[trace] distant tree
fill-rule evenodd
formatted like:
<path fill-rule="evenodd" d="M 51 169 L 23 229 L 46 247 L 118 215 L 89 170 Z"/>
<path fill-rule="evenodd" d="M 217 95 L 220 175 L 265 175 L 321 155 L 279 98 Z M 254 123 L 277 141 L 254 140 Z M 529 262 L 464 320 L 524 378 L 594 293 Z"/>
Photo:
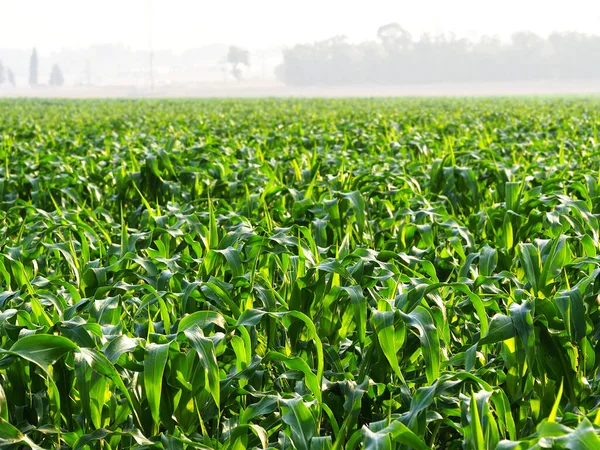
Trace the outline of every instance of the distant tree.
<path fill-rule="evenodd" d="M 242 73 L 241 66 L 244 65 L 249 68 L 250 64 L 250 56 L 249 51 L 239 47 L 235 46 L 230 46 L 227 57 L 227 61 L 231 66 L 231 72 L 234 77 L 239 81 L 242 77 Z"/>
<path fill-rule="evenodd" d="M 1 61 L 0 62 L 0 85 L 4 83 L 6 79 L 5 76 L 5 70 L 3 65 Z"/>
<path fill-rule="evenodd" d="M 286 67 L 285 63 L 284 63 L 277 65 L 274 69 L 274 73 L 275 77 L 278 81 L 285 82 L 286 80 Z"/>
<path fill-rule="evenodd" d="M 30 58 L 29 75 L 29 85 L 34 86 L 38 84 L 38 57 L 36 48 L 33 48 L 33 50 Z"/>
<path fill-rule="evenodd" d="M 62 71 L 58 65 L 54 64 L 51 71 L 49 82 L 50 86 L 58 87 L 63 85 L 64 83 L 64 77 Z"/>
<path fill-rule="evenodd" d="M 389 23 L 378 28 L 377 36 L 381 41 L 383 45 L 388 52 L 403 50 L 410 45 L 412 38 L 411 34 L 400 25 L 397 23 Z"/>
<path fill-rule="evenodd" d="M 13 72 L 9 67 L 7 70 L 7 75 L 8 83 L 14 87 L 16 84 L 15 77 Z"/>

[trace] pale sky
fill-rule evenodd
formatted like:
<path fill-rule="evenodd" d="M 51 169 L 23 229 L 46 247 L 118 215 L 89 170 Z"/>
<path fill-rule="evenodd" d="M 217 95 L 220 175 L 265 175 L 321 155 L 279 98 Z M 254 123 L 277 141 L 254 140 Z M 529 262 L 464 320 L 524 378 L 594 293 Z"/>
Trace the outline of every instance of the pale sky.
<path fill-rule="evenodd" d="M 391 22 L 398 22 L 416 36 L 424 32 L 454 32 L 458 35 L 475 38 L 483 34 L 495 34 L 506 37 L 515 31 L 530 30 L 545 35 L 552 31 L 569 30 L 600 34 L 600 0 L 403 0 L 254 0 L 50 0 L 0 0 L 0 48 L 30 48 L 36 45 L 42 53 L 68 48 L 81 48 L 97 43 L 121 43 L 136 49 L 147 49 L 149 45 L 149 24 L 151 15 L 153 27 L 152 40 L 155 49 L 169 49 L 177 52 L 214 43 L 235 44 L 256 49 L 307 42 L 343 34 L 353 41 L 373 39 L 379 26 Z"/>

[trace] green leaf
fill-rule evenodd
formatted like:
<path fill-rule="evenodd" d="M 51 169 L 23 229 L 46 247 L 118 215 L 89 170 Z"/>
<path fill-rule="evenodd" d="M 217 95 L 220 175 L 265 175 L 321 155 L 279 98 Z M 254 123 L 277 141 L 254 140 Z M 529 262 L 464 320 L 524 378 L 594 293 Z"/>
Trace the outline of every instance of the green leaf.
<path fill-rule="evenodd" d="M 586 334 L 586 312 L 581 292 L 577 289 L 573 289 L 565 292 L 561 292 L 561 295 L 555 297 L 554 301 L 562 317 L 567 332 L 573 341 L 576 342 L 580 341 Z"/>
<path fill-rule="evenodd" d="M 33 450 L 43 450 L 43 448 L 39 446 L 35 443 L 27 436 L 23 435 L 19 430 L 8 422 L 3 419 L 0 419 L 0 446 L 4 447 L 7 446 L 13 446 L 21 444 L 25 444 L 26 445 Z"/>
<path fill-rule="evenodd" d="M 561 437 L 557 439 L 564 447 L 570 450 L 595 450 L 600 448 L 600 439 L 595 429 L 588 419 L 584 417 L 575 430 L 565 436 Z"/>
<path fill-rule="evenodd" d="M 521 304 L 513 303 L 510 305 L 509 312 L 514 324 L 517 335 L 520 337 L 528 359 L 531 361 L 534 351 L 534 337 L 533 320 L 531 314 L 533 306 L 530 301 L 525 301 Z"/>
<path fill-rule="evenodd" d="M 101 441 L 105 442 L 112 436 L 129 436 L 133 438 L 138 445 L 150 446 L 154 444 L 153 442 L 148 439 L 137 429 L 128 431 L 112 431 L 102 428 L 96 430 L 92 433 L 82 436 L 76 441 L 74 447 L 73 445 L 74 450 L 80 450 L 84 448 L 94 441 Z"/>
<path fill-rule="evenodd" d="M 481 422 L 480 412 L 478 408 L 477 401 L 476 397 L 474 392 L 472 392 L 470 402 L 470 424 L 474 431 L 472 431 L 473 447 L 476 450 L 486 450 L 486 445 L 483 432 L 483 428 Z"/>
<path fill-rule="evenodd" d="M 354 314 L 354 320 L 358 330 L 358 339 L 361 344 L 365 342 L 366 337 L 367 315 L 367 303 L 360 286 L 348 286 L 339 288 L 348 293 L 351 301 Z"/>
<path fill-rule="evenodd" d="M 362 431 L 364 443 L 364 450 L 392 450 L 392 444 L 389 433 L 373 432 L 363 425 Z"/>
<path fill-rule="evenodd" d="M 293 443 L 295 448 L 299 450 L 310 450 L 310 444 L 312 439 L 316 434 L 317 425 L 315 419 L 310 411 L 306 406 L 301 397 L 296 397 L 291 399 L 281 399 L 282 418 L 283 422 L 289 426 L 290 430 L 289 436 Z"/>
<path fill-rule="evenodd" d="M 563 264 L 566 258 L 566 243 L 567 239 L 565 236 L 561 236 L 544 245 L 544 250 L 549 247 L 549 251 L 544 256 L 544 261 L 538 285 L 539 289 L 544 289 L 560 272 L 562 270 Z"/>
<path fill-rule="evenodd" d="M 235 248 L 229 247 L 225 249 L 213 249 L 214 252 L 222 254 L 225 258 L 232 273 L 233 277 L 240 277 L 244 275 L 243 267 L 239 252 Z"/>
<path fill-rule="evenodd" d="M 278 361 L 284 363 L 289 369 L 303 372 L 306 385 L 311 391 L 317 400 L 321 403 L 322 397 L 322 390 L 318 378 L 304 359 L 297 357 L 288 357 L 278 352 L 270 351 L 263 359 L 263 364 L 272 361 Z"/>
<path fill-rule="evenodd" d="M 14 344 L 10 348 L 9 352 L 34 363 L 50 375 L 48 367 L 53 364 L 61 357 L 70 351 L 77 350 L 77 346 L 69 340 L 61 336 L 47 335 L 40 334 L 27 336 L 20 339 Z"/>
<path fill-rule="evenodd" d="M 150 410 L 155 426 L 158 428 L 160 421 L 159 415 L 162 391 L 163 376 L 168 357 L 169 349 L 170 344 L 155 344 L 151 343 L 146 345 L 146 356 L 144 360 L 144 384 Z"/>
<path fill-rule="evenodd" d="M 394 321 L 395 317 L 394 312 L 390 311 L 386 312 L 378 311 L 373 311 L 371 318 L 372 323 L 380 346 L 383 351 L 386 358 L 397 377 L 404 383 L 404 378 L 403 378 L 396 353 Z"/>
<path fill-rule="evenodd" d="M 554 403 L 551 411 L 548 417 L 548 422 L 555 422 L 557 416 L 558 410 L 562 396 L 563 392 L 563 388 L 564 380 L 561 380 L 561 383 Z"/>
<path fill-rule="evenodd" d="M 123 354 L 128 353 L 134 350 L 139 346 L 140 340 L 138 339 L 128 337 L 124 335 L 119 335 L 108 344 L 103 352 L 105 356 L 110 362 L 114 364 Z"/>
<path fill-rule="evenodd" d="M 400 444 L 414 450 L 429 450 L 429 448 L 422 439 L 418 437 L 418 436 L 399 420 L 395 420 L 384 428 L 370 435 L 372 440 L 371 442 L 372 448 L 377 448 L 378 443 L 381 442 L 384 446 L 387 445 L 387 441 L 381 438 L 380 436 L 389 436 L 390 445 L 394 443 Z M 367 440 L 365 440 L 365 449 L 367 446 Z M 368 430 L 367 428 L 363 428 L 363 431 Z M 381 435 L 379 436 L 374 436 L 375 435 Z"/>
<path fill-rule="evenodd" d="M 498 261 L 498 256 L 496 250 L 492 248 L 487 245 L 485 245 L 480 252 L 479 263 L 479 271 L 480 275 L 488 277 L 488 276 L 492 276 L 497 265 Z"/>
<path fill-rule="evenodd" d="M 479 342 L 480 345 L 492 344 L 512 338 L 516 335 L 516 330 L 512 318 L 501 314 L 497 314 L 492 317 L 488 332 Z"/>
<path fill-rule="evenodd" d="M 178 333 L 186 330 L 191 328 L 196 325 L 203 329 L 207 325 L 212 324 L 217 326 L 225 330 L 225 321 L 223 317 L 220 313 L 212 311 L 198 311 L 182 318 L 179 324 L 178 329 Z"/>
<path fill-rule="evenodd" d="M 360 235 L 362 235 L 364 230 L 365 224 L 365 207 L 366 207 L 364 199 L 359 191 L 354 191 L 346 193 L 339 193 L 342 197 L 349 200 L 352 205 L 354 211 L 356 216 L 356 221 Z"/>
<path fill-rule="evenodd" d="M 204 337 L 202 331 L 197 325 L 189 329 L 183 331 L 193 349 L 197 352 L 200 364 L 205 370 L 207 374 L 208 384 L 208 388 L 217 408 L 220 409 L 220 376 L 213 341 Z"/>
<path fill-rule="evenodd" d="M 90 349 L 81 348 L 79 351 L 82 356 L 91 368 L 102 375 L 109 378 L 122 392 L 135 416 L 138 424 L 141 423 L 139 415 L 135 408 L 129 391 L 125 386 L 121 377 L 115 368 L 105 356 L 97 351 Z"/>
<path fill-rule="evenodd" d="M 408 326 L 414 328 L 418 331 L 421 344 L 421 348 L 425 363 L 425 370 L 428 382 L 432 384 L 439 378 L 440 370 L 440 343 L 435 325 L 432 317 L 428 310 L 421 306 L 417 306 L 411 313 L 405 314 L 400 311 L 399 313 Z"/>
<path fill-rule="evenodd" d="M 541 261 L 537 246 L 529 243 L 521 243 L 519 246 L 519 257 L 522 266 L 525 272 L 526 278 L 532 287 L 536 296 L 541 286 L 539 285 L 541 269 L 540 270 Z"/>

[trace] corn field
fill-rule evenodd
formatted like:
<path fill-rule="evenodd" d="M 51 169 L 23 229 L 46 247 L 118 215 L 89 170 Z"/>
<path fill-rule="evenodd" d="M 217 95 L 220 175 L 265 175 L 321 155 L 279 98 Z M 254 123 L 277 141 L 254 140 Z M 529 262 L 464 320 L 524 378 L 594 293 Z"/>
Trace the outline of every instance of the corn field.
<path fill-rule="evenodd" d="M 300 450 L 485 449 L 600 449 L 600 236 L 600 100 L 578 98 L 499 99 L 118 101 L 2 100 L 0 108 L 0 447 L 11 449 L 296 449 Z"/>

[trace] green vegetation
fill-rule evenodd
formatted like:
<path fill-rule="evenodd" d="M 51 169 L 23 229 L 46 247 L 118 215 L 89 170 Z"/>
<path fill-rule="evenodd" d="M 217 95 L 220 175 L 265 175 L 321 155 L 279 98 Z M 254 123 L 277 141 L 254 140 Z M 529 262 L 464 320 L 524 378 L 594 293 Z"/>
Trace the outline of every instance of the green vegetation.
<path fill-rule="evenodd" d="M 600 212 L 600 101 L 577 99 L 514 100 L 89 101 L 0 101 L 0 284 L 0 443 L 8 448 L 307 449 L 599 449 L 600 247 L 598 216 Z"/>

